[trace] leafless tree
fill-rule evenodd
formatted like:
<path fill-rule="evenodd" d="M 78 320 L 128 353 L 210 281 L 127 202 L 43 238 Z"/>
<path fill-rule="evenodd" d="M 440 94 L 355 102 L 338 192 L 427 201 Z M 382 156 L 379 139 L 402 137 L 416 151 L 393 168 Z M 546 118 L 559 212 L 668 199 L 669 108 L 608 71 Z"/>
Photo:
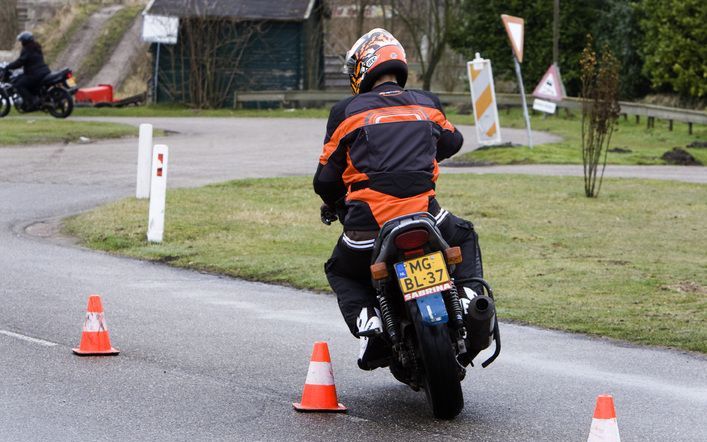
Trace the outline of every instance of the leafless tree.
<path fill-rule="evenodd" d="M 17 0 L 0 0 L 0 50 L 9 50 L 13 48 L 15 41 L 15 37 L 17 33 Z"/>
<path fill-rule="evenodd" d="M 619 88 L 619 77 L 620 63 L 605 44 L 599 58 L 594 50 L 592 38 L 588 36 L 586 46 L 580 59 L 582 88 L 581 92 L 582 104 L 582 124 L 581 129 L 585 195 L 589 197 L 597 197 L 600 191 L 603 175 L 607 160 L 607 154 L 620 111 L 620 106 L 618 102 Z M 601 174 L 597 175 L 600 163 L 602 163 Z"/>
<path fill-rule="evenodd" d="M 460 7 L 460 0 L 390 0 L 390 6 L 393 10 L 394 22 L 397 18 L 405 30 L 410 36 L 415 53 L 420 63 L 420 75 L 423 85 L 423 89 L 429 90 L 435 70 L 442 58 L 446 50 L 450 31 L 456 18 L 455 11 Z"/>
<path fill-rule="evenodd" d="M 177 45 L 166 46 L 165 49 L 170 56 L 171 66 L 161 66 L 160 83 L 174 100 L 182 102 L 196 108 L 211 108 L 222 107 L 228 101 L 235 82 L 246 82 L 255 80 L 246 78 L 241 68 L 244 55 L 250 44 L 262 31 L 264 25 L 260 23 L 240 21 L 230 17 L 208 16 L 204 8 L 191 16 L 180 19 L 179 41 Z"/>
<path fill-rule="evenodd" d="M 373 0 L 355 0 L 356 12 L 356 30 L 355 35 L 364 35 L 362 34 L 368 30 L 364 30 L 364 25 L 366 17 L 366 10 L 373 2 Z"/>

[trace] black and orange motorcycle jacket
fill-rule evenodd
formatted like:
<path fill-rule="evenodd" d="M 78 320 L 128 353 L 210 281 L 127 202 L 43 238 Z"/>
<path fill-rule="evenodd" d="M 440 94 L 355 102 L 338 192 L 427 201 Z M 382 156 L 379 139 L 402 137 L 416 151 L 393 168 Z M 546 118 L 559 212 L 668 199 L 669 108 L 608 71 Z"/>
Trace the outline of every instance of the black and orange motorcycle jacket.
<path fill-rule="evenodd" d="M 315 192 L 331 207 L 336 207 L 346 231 L 376 231 L 389 219 L 415 212 L 426 211 L 434 215 L 441 210 L 435 199 L 435 185 L 439 172 L 438 162 L 457 154 L 463 143 L 463 137 L 446 118 L 439 99 L 430 92 L 404 89 L 392 81 L 380 85 L 369 92 L 356 95 L 341 101 L 331 109 L 323 149 L 313 183 Z"/>

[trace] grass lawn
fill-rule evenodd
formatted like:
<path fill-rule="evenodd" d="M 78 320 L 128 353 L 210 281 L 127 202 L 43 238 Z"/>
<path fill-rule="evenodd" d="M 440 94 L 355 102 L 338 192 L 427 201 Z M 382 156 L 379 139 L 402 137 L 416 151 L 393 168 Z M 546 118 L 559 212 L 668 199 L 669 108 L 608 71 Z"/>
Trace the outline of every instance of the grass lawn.
<path fill-rule="evenodd" d="M 81 137 L 86 137 L 92 140 L 133 136 L 137 136 L 138 129 L 133 126 L 123 124 L 96 122 L 83 122 L 42 117 L 38 118 L 24 117 L 8 117 L 0 120 L 0 146 L 28 144 L 75 142 Z"/>
<path fill-rule="evenodd" d="M 584 198 L 582 178 L 491 175 L 447 175 L 440 178 L 438 192 L 443 206 L 474 222 L 481 238 L 487 277 L 496 290 L 500 318 L 551 328 L 612 337 L 645 344 L 670 346 L 706 353 L 707 345 L 707 185 L 639 180 L 605 180 L 600 199 Z M 146 244 L 147 202 L 129 198 L 65 220 L 65 231 L 80 238 L 84 245 L 113 253 L 244 278 L 316 290 L 329 290 L 322 270 L 341 229 L 319 223 L 319 201 L 312 191 L 310 177 L 234 181 L 200 188 L 168 191 L 165 243 Z"/>
<path fill-rule="evenodd" d="M 707 166 L 707 148 L 685 148 L 694 141 L 707 141 L 707 125 L 693 125 L 693 135 L 689 135 L 687 124 L 675 122 L 672 131 L 668 131 L 668 121 L 656 120 L 655 127 L 647 130 L 644 117 L 638 125 L 634 117 L 630 117 L 625 121 L 622 116 L 612 138 L 611 148 L 618 148 L 631 150 L 625 153 L 608 152 L 608 164 L 634 165 L 654 165 L 667 164 L 660 157 L 674 147 L 682 147 Z M 581 147 L 581 114 L 577 112 L 568 115 L 562 110 L 558 110 L 558 115 L 545 117 L 539 113 L 531 117 L 531 128 L 535 131 L 543 131 L 562 136 L 563 142 L 533 146 L 532 150 L 526 147 L 505 147 L 476 151 L 455 157 L 455 161 L 474 162 L 486 162 L 500 164 L 582 164 Z M 503 128 L 525 129 L 525 124 L 521 109 L 514 109 L 509 112 L 501 111 L 499 117 L 503 133 Z M 471 121 L 472 116 L 466 116 L 466 122 Z"/>

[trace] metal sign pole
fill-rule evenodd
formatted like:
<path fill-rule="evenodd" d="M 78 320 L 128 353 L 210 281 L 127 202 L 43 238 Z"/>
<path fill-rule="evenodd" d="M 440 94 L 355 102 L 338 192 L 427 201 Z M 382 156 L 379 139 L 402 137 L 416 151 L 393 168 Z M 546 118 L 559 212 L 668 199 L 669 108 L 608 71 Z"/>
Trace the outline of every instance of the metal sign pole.
<path fill-rule="evenodd" d="M 527 106 L 526 98 L 520 65 L 516 56 L 514 55 L 513 57 L 515 65 L 515 70 L 518 78 L 519 86 L 522 102 L 522 106 L 527 129 L 528 143 L 528 147 L 531 148 L 533 147 L 530 122 Z"/>
<path fill-rule="evenodd" d="M 159 66 L 160 54 L 161 43 L 158 42 L 157 45 L 155 63 L 155 68 L 153 84 L 153 103 L 155 104 L 157 103 L 158 81 Z"/>

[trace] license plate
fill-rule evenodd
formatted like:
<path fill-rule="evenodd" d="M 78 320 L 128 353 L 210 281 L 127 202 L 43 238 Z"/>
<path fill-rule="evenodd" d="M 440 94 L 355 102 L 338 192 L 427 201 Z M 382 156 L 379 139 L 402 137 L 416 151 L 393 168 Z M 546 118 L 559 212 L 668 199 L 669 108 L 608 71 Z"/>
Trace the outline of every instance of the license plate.
<path fill-rule="evenodd" d="M 68 78 L 66 81 L 66 82 L 69 87 L 73 87 L 76 86 L 76 82 L 74 78 Z"/>
<path fill-rule="evenodd" d="M 437 252 L 418 258 L 401 262 L 395 264 L 396 273 L 405 301 L 408 301 L 446 290 L 451 289 L 450 279 L 445 261 L 441 252 Z"/>

